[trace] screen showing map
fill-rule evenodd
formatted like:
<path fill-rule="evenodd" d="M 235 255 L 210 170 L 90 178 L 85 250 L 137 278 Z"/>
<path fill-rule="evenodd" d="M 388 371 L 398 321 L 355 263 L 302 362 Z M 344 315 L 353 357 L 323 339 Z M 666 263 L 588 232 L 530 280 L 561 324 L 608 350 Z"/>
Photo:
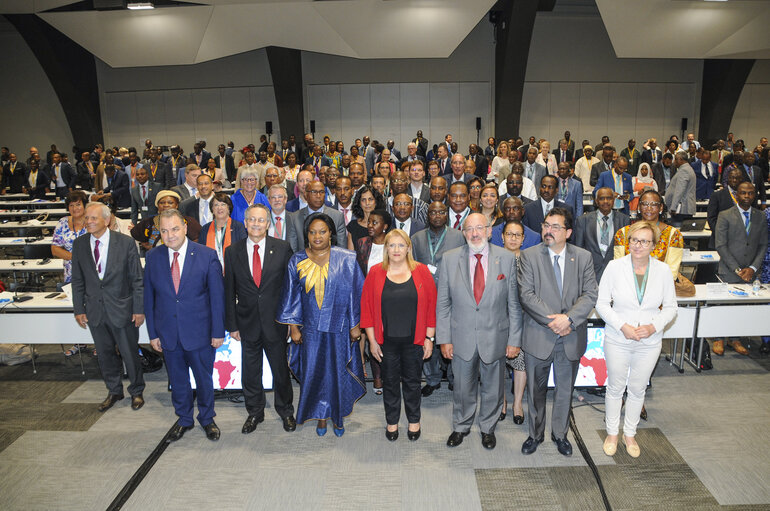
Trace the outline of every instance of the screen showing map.
<path fill-rule="evenodd" d="M 224 343 L 216 351 L 213 374 L 214 389 L 219 390 L 239 390 L 242 388 L 241 381 L 241 342 L 231 339 L 229 332 L 226 332 Z M 272 373 L 267 359 L 263 352 L 263 386 L 266 391 L 272 389 Z M 195 381 L 191 370 L 190 377 L 192 388 L 196 388 Z"/>
<path fill-rule="evenodd" d="M 604 334 L 603 324 L 600 323 L 597 325 L 589 323 L 587 331 L 587 346 L 586 351 L 581 359 L 575 384 L 575 387 L 602 387 L 606 386 L 607 371 L 603 348 Z M 554 388 L 553 369 L 552 367 L 549 377 L 548 386 Z"/>

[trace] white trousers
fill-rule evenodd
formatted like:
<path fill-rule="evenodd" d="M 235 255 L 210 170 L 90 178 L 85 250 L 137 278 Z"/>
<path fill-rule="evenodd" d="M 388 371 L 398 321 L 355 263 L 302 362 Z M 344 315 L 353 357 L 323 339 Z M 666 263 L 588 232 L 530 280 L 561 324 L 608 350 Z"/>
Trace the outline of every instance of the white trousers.
<path fill-rule="evenodd" d="M 623 394 L 626 389 L 628 394 L 625 405 L 625 413 L 623 435 L 630 437 L 635 436 L 643 405 L 647 384 L 657 362 L 663 345 L 660 341 L 651 344 L 635 341 L 616 341 L 605 338 L 604 349 L 607 371 L 607 384 L 605 398 L 605 420 L 607 435 L 618 435 Z"/>

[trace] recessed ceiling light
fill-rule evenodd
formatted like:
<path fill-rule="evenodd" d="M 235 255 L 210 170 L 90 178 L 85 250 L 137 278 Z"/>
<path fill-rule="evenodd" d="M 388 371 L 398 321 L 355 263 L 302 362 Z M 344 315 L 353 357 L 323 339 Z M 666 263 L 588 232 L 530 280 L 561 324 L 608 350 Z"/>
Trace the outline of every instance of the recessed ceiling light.
<path fill-rule="evenodd" d="M 132 10 L 141 10 L 154 9 L 154 6 L 152 2 L 132 2 L 127 4 L 127 9 Z"/>

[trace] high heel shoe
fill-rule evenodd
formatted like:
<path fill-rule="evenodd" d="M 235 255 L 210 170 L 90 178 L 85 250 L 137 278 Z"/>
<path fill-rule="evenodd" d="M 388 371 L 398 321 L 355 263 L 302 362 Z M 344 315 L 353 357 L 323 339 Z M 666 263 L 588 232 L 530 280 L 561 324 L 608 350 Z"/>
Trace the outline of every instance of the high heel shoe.
<path fill-rule="evenodd" d="M 326 421 L 323 421 L 324 426 L 320 427 L 321 421 L 319 421 L 316 430 L 317 435 L 320 437 L 324 436 L 327 432 L 327 428 Z"/>
<path fill-rule="evenodd" d="M 411 441 L 415 441 L 419 439 L 421 434 L 421 429 L 416 430 L 418 431 L 408 431 L 408 439 Z"/>
<path fill-rule="evenodd" d="M 334 433 L 337 437 L 342 437 L 345 431 L 344 427 L 341 427 L 337 428 L 336 425 L 333 429 Z"/>
<path fill-rule="evenodd" d="M 506 419 L 507 413 L 506 411 L 502 411 L 499 416 L 498 421 L 502 422 L 503 421 Z"/>
<path fill-rule="evenodd" d="M 522 415 L 514 415 L 513 418 L 513 422 L 518 425 L 519 425 L 523 424 L 524 420 L 524 416 Z"/>
<path fill-rule="evenodd" d="M 397 440 L 399 435 L 399 432 L 397 428 L 395 431 L 389 431 L 386 427 L 386 430 L 385 435 L 387 440 L 392 442 Z"/>
<path fill-rule="evenodd" d="M 640 448 L 638 444 L 634 445 L 630 445 L 626 443 L 625 434 L 623 437 L 623 444 L 625 445 L 627 453 L 632 457 L 634 458 L 638 458 L 639 457 L 641 452 Z"/>

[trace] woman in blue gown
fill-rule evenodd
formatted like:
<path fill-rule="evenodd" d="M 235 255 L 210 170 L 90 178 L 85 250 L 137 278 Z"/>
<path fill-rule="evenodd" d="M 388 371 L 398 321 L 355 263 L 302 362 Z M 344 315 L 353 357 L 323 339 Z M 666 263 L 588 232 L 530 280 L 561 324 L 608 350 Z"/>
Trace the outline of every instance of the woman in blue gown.
<path fill-rule="evenodd" d="M 289 367 L 300 382 L 300 395 L 297 410 L 297 423 L 303 423 L 308 420 L 318 420 L 317 432 L 320 437 L 326 433 L 328 418 L 333 422 L 335 435 L 340 436 L 344 433 L 343 418 L 352 413 L 353 404 L 365 394 L 365 387 L 359 339 L 361 335 L 359 325 L 361 296 L 364 277 L 356 261 L 355 253 L 336 246 L 335 224 L 327 214 L 315 213 L 307 217 L 304 223 L 305 250 L 294 254 L 288 263 L 283 298 L 276 321 L 290 325 L 291 343 L 289 350 Z"/>

